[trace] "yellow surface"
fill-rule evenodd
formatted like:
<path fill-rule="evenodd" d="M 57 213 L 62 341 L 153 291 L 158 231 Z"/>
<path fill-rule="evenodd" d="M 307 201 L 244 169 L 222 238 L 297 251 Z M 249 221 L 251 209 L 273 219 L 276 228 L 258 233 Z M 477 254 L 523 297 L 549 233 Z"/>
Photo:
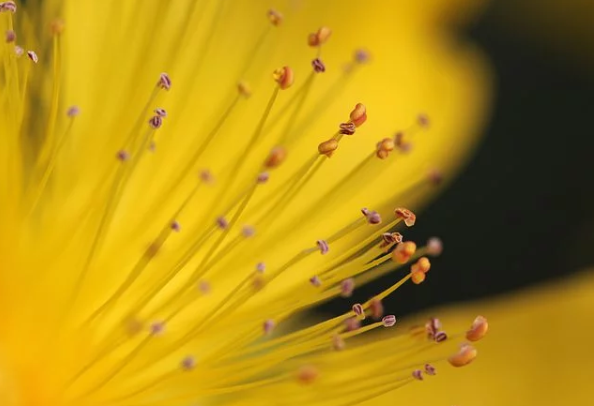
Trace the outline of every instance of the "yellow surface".
<path fill-rule="evenodd" d="M 276 399 L 274 390 L 295 384 L 293 372 L 300 359 L 315 351 L 311 363 L 324 361 L 332 332 L 339 332 L 349 314 L 280 339 L 278 347 L 257 347 L 258 358 L 246 358 L 246 348 L 262 337 L 262 324 L 269 319 L 287 326 L 303 310 L 340 293 L 340 281 L 351 276 L 362 282 L 392 269 L 389 261 L 378 267 L 368 265 L 380 249 L 362 250 L 380 234 L 362 221 L 361 207 L 379 210 L 386 225 L 396 224 L 392 212 L 395 205 L 415 209 L 437 189 L 428 182 L 428 170 L 437 167 L 447 179 L 460 167 L 475 144 L 488 107 L 490 84 L 488 70 L 480 52 L 453 35 L 453 26 L 467 19 L 479 3 L 384 1 L 202 1 L 52 1 L 19 3 L 17 14 L 0 13 L 0 28 L 16 30 L 18 45 L 39 55 L 39 63 L 15 55 L 15 43 L 3 43 L 0 89 L 0 315 L 3 321 L 0 343 L 1 404 L 9 406 L 211 404 L 249 401 L 255 404 L 290 404 L 298 398 Z M 332 137 L 357 102 L 365 103 L 369 119 L 353 136 L 345 136 L 333 158 L 317 157 L 317 144 Z M 408 154 L 394 152 L 385 161 L 373 157 L 376 142 L 401 130 L 414 147 Z M 318 76 L 310 72 L 317 51 L 306 46 L 307 35 L 323 24 L 333 28 L 332 36 L 319 53 L 328 71 Z M 288 158 L 265 185 L 253 186 L 270 149 L 280 144 L 288 150 Z M 320 171 L 278 205 L 269 207 L 311 158 Z M 360 219 L 331 245 L 327 257 L 313 251 L 292 261 L 298 253 Z M 295 86 L 277 93 L 271 71 L 287 64 L 295 70 Z M 313 389 L 299 393 L 324 404 L 343 403 L 347 397 Z M 368 48 L 372 62 L 344 73 L 344 65 L 351 63 L 354 48 Z M 198 182 L 196 174 L 207 167 L 215 175 L 214 185 L 202 185 L 187 204 L 183 203 Z M 158 106 L 169 112 L 160 130 L 153 131 L 146 123 Z M 286 15 L 282 26 L 272 27 L 265 15 L 271 5 Z M 194 156 L 228 109 L 230 113 L 200 158 Z M 246 80 L 254 92 L 250 99 L 237 98 L 236 81 Z M 161 72 L 168 72 L 174 84 L 169 92 L 154 87 Z M 414 131 L 417 114 L 426 113 L 432 121 L 427 131 Z M 227 233 L 211 227 L 221 214 L 234 224 Z M 164 335 L 152 338 L 148 325 L 167 319 Z M 179 362 L 190 353 L 197 358 L 193 371 L 183 371 Z M 256 224 L 256 236 L 245 240 L 239 227 Z M 268 264 L 263 282 L 253 271 L 258 260 Z M 315 290 L 307 280 L 314 275 L 322 276 L 323 286 Z M 70 105 L 77 105 L 82 113 L 73 119 L 64 114 Z M 123 164 L 114 157 L 122 148 L 132 157 Z M 173 217 L 182 225 L 180 234 L 168 230 Z M 56 18 L 64 20 L 64 31 L 58 34 Z M 229 207 L 241 207 L 237 221 Z M 336 391 L 341 385 L 319 378 Z M 210 283 L 210 294 L 195 288 Z"/>

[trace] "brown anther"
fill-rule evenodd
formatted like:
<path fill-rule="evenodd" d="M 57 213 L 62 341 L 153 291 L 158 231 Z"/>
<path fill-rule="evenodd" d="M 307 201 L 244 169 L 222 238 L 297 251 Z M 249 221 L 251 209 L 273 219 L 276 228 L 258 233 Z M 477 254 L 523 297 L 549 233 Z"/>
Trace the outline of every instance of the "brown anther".
<path fill-rule="evenodd" d="M 222 216 L 221 216 L 216 219 L 216 223 L 218 227 L 222 229 L 226 229 L 229 225 L 228 221 Z"/>
<path fill-rule="evenodd" d="M 426 374 L 432 376 L 436 375 L 436 369 L 433 365 L 429 364 L 425 364 L 424 368 Z"/>
<path fill-rule="evenodd" d="M 200 170 L 199 176 L 201 181 L 205 183 L 206 184 L 212 184 L 214 181 L 214 177 L 210 171 L 206 169 L 205 169 L 201 171 Z"/>
<path fill-rule="evenodd" d="M 124 162 L 128 161 L 130 157 L 130 155 L 127 151 L 123 150 L 121 150 L 117 152 L 116 157 L 119 161 Z"/>
<path fill-rule="evenodd" d="M 7 30 L 5 34 L 5 37 L 6 43 L 10 43 L 15 42 L 16 38 L 16 34 L 15 31 L 11 30 Z"/>
<path fill-rule="evenodd" d="M 282 164 L 285 160 L 287 156 L 287 151 L 283 146 L 278 146 L 273 148 L 264 163 L 265 167 L 270 169 L 275 168 Z"/>
<path fill-rule="evenodd" d="M 345 123 L 341 123 L 339 126 L 339 130 L 340 134 L 349 135 L 354 135 L 356 131 L 356 127 L 354 123 L 352 122 L 347 122 Z"/>
<path fill-rule="evenodd" d="M 426 257 L 420 257 L 411 267 L 411 271 L 414 272 L 421 272 L 426 273 L 430 270 L 431 264 L 428 258 Z"/>
<path fill-rule="evenodd" d="M 382 236 L 382 243 L 380 244 L 380 248 L 385 248 L 395 243 L 401 243 L 403 240 L 403 235 L 398 232 L 391 232 L 393 233 L 387 232 L 389 233 L 383 233 Z"/>
<path fill-rule="evenodd" d="M 157 83 L 157 87 L 158 87 L 165 90 L 170 90 L 171 86 L 171 80 L 168 74 L 164 72 L 160 74 L 159 79 Z"/>
<path fill-rule="evenodd" d="M 396 317 L 393 315 L 387 315 L 382 318 L 382 325 L 385 327 L 391 327 L 395 325 L 396 323 Z"/>
<path fill-rule="evenodd" d="M 350 120 L 354 123 L 356 127 L 360 127 L 367 120 L 366 107 L 361 103 L 357 103 L 353 110 L 351 111 L 350 116 Z"/>
<path fill-rule="evenodd" d="M 194 357 L 192 356 L 186 356 L 186 357 L 182 359 L 181 364 L 182 369 L 186 370 L 187 371 L 191 370 L 195 367 L 196 363 L 196 361 Z"/>
<path fill-rule="evenodd" d="M 320 251 L 323 256 L 329 252 L 329 246 L 326 240 L 319 240 L 315 242 Z"/>
<path fill-rule="evenodd" d="M 383 317 L 384 309 L 382 302 L 378 299 L 372 299 L 370 303 L 370 305 L 369 309 L 371 313 L 372 318 L 376 320 L 380 320 Z"/>
<path fill-rule="evenodd" d="M 428 320 L 425 324 L 425 330 L 429 339 L 434 339 L 435 336 L 439 331 L 442 326 L 442 325 L 439 319 L 433 317 Z"/>
<path fill-rule="evenodd" d="M 254 236 L 256 232 L 255 228 L 253 226 L 249 225 L 245 225 L 242 229 L 242 234 L 245 238 L 249 238 Z"/>
<path fill-rule="evenodd" d="M 160 117 L 163 118 L 167 117 L 167 113 L 165 109 L 161 108 L 156 108 L 154 111 L 155 114 Z"/>
<path fill-rule="evenodd" d="M 442 183 L 443 181 L 443 175 L 439 170 L 435 169 L 431 169 L 428 174 L 427 176 L 430 183 L 436 186 Z"/>
<path fill-rule="evenodd" d="M 440 343 L 446 341 L 448 337 L 447 333 L 444 331 L 438 331 L 433 338 L 435 342 Z"/>
<path fill-rule="evenodd" d="M 80 108 L 77 106 L 72 106 L 68 108 L 66 114 L 68 117 L 73 118 L 79 115 L 80 113 Z"/>
<path fill-rule="evenodd" d="M 154 336 L 158 336 L 163 334 L 165 330 L 165 323 L 161 321 L 151 323 L 149 328 L 150 332 L 150 334 Z"/>
<path fill-rule="evenodd" d="M 314 70 L 314 72 L 319 73 L 321 73 L 325 72 L 326 69 L 324 63 L 318 58 L 314 58 L 316 59 L 312 60 L 312 66 Z"/>
<path fill-rule="evenodd" d="M 412 372 L 412 377 L 417 380 L 423 380 L 422 371 L 418 369 Z"/>
<path fill-rule="evenodd" d="M 162 121 L 162 116 L 158 115 L 156 115 L 152 117 L 151 118 L 148 122 L 150 127 L 156 130 L 157 129 L 158 129 L 162 126 L 163 120 Z"/>
<path fill-rule="evenodd" d="M 341 296 L 344 297 L 348 297 L 352 296 L 353 293 L 355 288 L 355 281 L 353 278 L 349 278 L 342 281 L 340 286 L 341 292 Z"/>
<path fill-rule="evenodd" d="M 415 272 L 413 271 L 411 274 L 411 279 L 414 284 L 421 284 L 426 278 L 426 276 L 424 272 L 419 272 L 421 271 Z"/>
<path fill-rule="evenodd" d="M 16 3 L 13 1 L 7 1 L 3 2 L 0 2 L 0 12 L 7 12 L 16 13 L 17 9 Z"/>
<path fill-rule="evenodd" d="M 294 73 L 292 69 L 288 66 L 284 66 L 284 67 L 276 69 L 273 73 L 273 78 L 278 84 L 280 89 L 284 90 L 292 86 L 294 79 Z"/>
<path fill-rule="evenodd" d="M 368 223 L 372 225 L 376 225 L 381 223 L 381 215 L 376 211 L 371 210 L 371 211 L 364 207 L 361 211 L 362 213 L 365 217 Z"/>
<path fill-rule="evenodd" d="M 381 159 L 384 159 L 388 157 L 390 152 L 394 150 L 395 146 L 394 140 L 390 138 L 385 138 L 378 142 L 378 143 L 376 147 L 377 151 L 376 152 L 376 156 Z"/>
<path fill-rule="evenodd" d="M 315 275 L 309 279 L 309 283 L 310 282 L 312 286 L 316 287 L 320 287 L 322 284 L 322 282 L 319 276 Z"/>
<path fill-rule="evenodd" d="M 29 50 L 28 52 L 27 50 L 27 55 L 31 61 L 37 64 L 39 59 L 38 58 L 37 54 L 33 51 Z"/>
<path fill-rule="evenodd" d="M 362 305 L 358 303 L 357 303 L 352 306 L 352 310 L 360 321 L 365 319 L 365 314 L 364 309 Z"/>
<path fill-rule="evenodd" d="M 269 9 L 267 15 L 269 20 L 274 26 L 278 26 L 282 23 L 283 19 L 283 15 L 281 13 L 274 9 Z"/>
<path fill-rule="evenodd" d="M 318 150 L 319 154 L 327 156 L 329 158 L 331 157 L 338 147 L 338 142 L 336 139 L 332 138 L 328 140 L 323 142 L 318 145 Z"/>
<path fill-rule="evenodd" d="M 240 81 L 237 85 L 237 89 L 240 95 L 241 95 L 246 98 L 249 98 L 251 95 L 252 94 L 251 89 L 248 83 L 244 81 Z"/>
<path fill-rule="evenodd" d="M 50 24 L 50 30 L 53 35 L 59 35 L 63 33 L 65 26 L 65 24 L 63 20 L 59 19 L 54 19 Z"/>
<path fill-rule="evenodd" d="M 266 268 L 266 266 L 264 262 L 258 262 L 255 268 L 258 273 L 263 274 L 265 272 Z"/>
<path fill-rule="evenodd" d="M 448 358 L 448 362 L 455 367 L 461 367 L 469 364 L 475 359 L 477 355 L 477 351 L 474 347 L 469 344 L 465 343 L 466 344 L 462 344 L 458 352 L 452 356 Z"/>
<path fill-rule="evenodd" d="M 426 128 L 429 126 L 430 122 L 429 117 L 425 114 L 419 114 L 417 118 L 418 125 L 422 127 Z"/>
<path fill-rule="evenodd" d="M 204 280 L 202 280 L 198 282 L 198 290 L 204 295 L 206 295 L 210 293 L 211 291 L 211 286 L 209 282 Z"/>
<path fill-rule="evenodd" d="M 266 279 L 264 275 L 262 274 L 255 274 L 252 281 L 252 285 L 255 290 L 261 290 L 266 284 Z"/>
<path fill-rule="evenodd" d="M 342 351 L 346 346 L 345 342 L 342 337 L 338 334 L 334 334 L 332 338 L 332 346 L 334 350 L 338 351 Z"/>
<path fill-rule="evenodd" d="M 272 332 L 275 326 L 275 322 L 273 320 L 269 319 L 263 323 L 263 330 L 265 335 L 270 335 Z"/>
<path fill-rule="evenodd" d="M 320 27 L 316 33 L 309 34 L 308 39 L 308 45 L 313 47 L 317 47 L 323 45 L 330 37 L 332 32 L 330 28 L 326 27 Z"/>
<path fill-rule="evenodd" d="M 345 330 L 349 332 L 354 331 L 360 328 L 361 324 L 359 319 L 355 317 L 352 317 L 345 320 Z"/>
<path fill-rule="evenodd" d="M 443 249 L 443 244 L 441 240 L 437 237 L 431 237 L 427 242 L 426 247 L 428 255 L 434 256 L 438 256 L 442 253 Z"/>
<path fill-rule="evenodd" d="M 488 331 L 488 324 L 487 319 L 482 316 L 477 316 L 473 322 L 470 328 L 466 333 L 466 339 L 473 342 L 478 341 L 486 335 Z"/>
<path fill-rule="evenodd" d="M 413 241 L 403 242 L 398 244 L 392 253 L 392 260 L 398 263 L 403 264 L 409 261 L 411 257 L 416 251 L 416 245 Z"/>
<path fill-rule="evenodd" d="M 410 227 L 414 225 L 416 221 L 416 215 L 411 211 L 405 208 L 396 208 L 394 213 L 396 217 L 402 219 L 407 226 Z"/>
<path fill-rule="evenodd" d="M 258 184 L 263 184 L 267 182 L 269 180 L 270 176 L 268 172 L 262 172 L 257 176 L 256 180 Z"/>
<path fill-rule="evenodd" d="M 406 142 L 404 139 L 404 133 L 402 132 L 397 132 L 394 137 L 394 141 L 395 147 L 399 149 L 400 152 L 405 153 L 409 152 L 412 148 L 412 144 L 410 142 Z"/>
<path fill-rule="evenodd" d="M 364 64 L 369 62 L 371 58 L 370 54 L 367 50 L 363 49 L 356 49 L 353 55 L 353 59 L 356 63 L 360 64 Z"/>
<path fill-rule="evenodd" d="M 304 366 L 300 368 L 297 372 L 297 379 L 300 384 L 307 385 L 312 384 L 316 380 L 319 375 L 319 371 L 314 366 L 308 365 L 309 366 Z"/>

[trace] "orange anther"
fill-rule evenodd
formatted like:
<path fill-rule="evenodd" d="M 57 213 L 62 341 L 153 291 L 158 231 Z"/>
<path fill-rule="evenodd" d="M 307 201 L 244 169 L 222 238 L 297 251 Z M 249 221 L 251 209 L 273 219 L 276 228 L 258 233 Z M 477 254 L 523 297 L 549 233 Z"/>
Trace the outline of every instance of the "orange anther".
<path fill-rule="evenodd" d="M 276 10 L 272 9 L 271 8 L 268 12 L 268 18 L 272 25 L 277 26 L 278 26 L 282 23 L 283 19 L 283 15 Z"/>
<path fill-rule="evenodd" d="M 338 147 L 338 142 L 336 139 L 332 138 L 319 144 L 318 147 L 318 152 L 322 155 L 326 155 L 327 157 L 331 157 L 334 152 Z"/>
<path fill-rule="evenodd" d="M 403 242 L 398 244 L 392 253 L 392 260 L 398 263 L 403 264 L 409 261 L 411 256 L 415 253 L 416 249 L 416 245 L 413 241 Z"/>
<path fill-rule="evenodd" d="M 462 344 L 458 352 L 452 356 L 448 358 L 448 362 L 455 367 L 461 367 L 469 364 L 475 359 L 477 355 L 477 351 L 474 347 L 469 344 Z"/>
<path fill-rule="evenodd" d="M 477 341 L 483 338 L 487 334 L 488 330 L 488 324 L 487 319 L 481 316 L 477 316 L 473 322 L 470 328 L 466 333 L 466 338 L 470 341 Z"/>
<path fill-rule="evenodd" d="M 411 266 L 412 273 L 413 272 L 419 272 L 426 273 L 430 270 L 431 264 L 428 258 L 426 257 L 420 257 L 418 261 Z"/>
<path fill-rule="evenodd" d="M 350 114 L 350 120 L 354 123 L 356 127 L 360 127 L 367 119 L 366 108 L 362 103 L 357 103 L 357 104 Z"/>
<path fill-rule="evenodd" d="M 285 161 L 287 154 L 286 149 L 280 146 L 277 146 L 272 149 L 267 159 L 265 160 L 264 165 L 267 168 L 271 169 L 277 167 Z"/>
<path fill-rule="evenodd" d="M 424 272 L 418 271 L 413 271 L 411 274 L 411 279 L 414 284 L 420 284 L 424 281 L 426 277 Z"/>
<path fill-rule="evenodd" d="M 404 220 L 405 224 L 409 227 L 413 226 L 415 224 L 416 220 L 416 215 L 411 211 L 405 208 L 396 208 L 395 211 L 395 215 L 396 217 Z"/>
<path fill-rule="evenodd" d="M 280 89 L 284 90 L 292 86 L 294 79 L 294 73 L 292 69 L 288 66 L 284 66 L 284 67 L 276 69 L 273 73 L 273 78 L 279 85 Z"/>

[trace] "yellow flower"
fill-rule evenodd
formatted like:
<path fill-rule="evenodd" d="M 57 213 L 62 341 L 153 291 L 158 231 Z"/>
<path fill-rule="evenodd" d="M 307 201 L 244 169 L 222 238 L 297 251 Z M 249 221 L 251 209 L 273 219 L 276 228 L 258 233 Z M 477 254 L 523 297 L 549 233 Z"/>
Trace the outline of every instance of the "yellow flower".
<path fill-rule="evenodd" d="M 457 168 L 472 146 L 487 106 L 488 82 L 485 65 L 476 51 L 453 40 L 444 21 L 446 4 L 415 5 L 410 2 L 273 2 L 273 9 L 262 1 L 54 1 L 0 2 L 0 25 L 5 33 L 0 88 L 0 315 L 4 323 L 0 337 L 0 405 L 64 405 L 317 404 L 341 404 L 368 399 L 432 373 L 424 362 L 445 360 L 444 333 L 434 324 L 429 326 L 429 342 L 407 332 L 380 343 L 338 353 L 331 351 L 356 342 L 355 336 L 396 322 L 390 314 L 355 330 L 356 319 L 380 312 L 380 299 L 409 279 L 421 284 L 431 264 L 422 256 L 439 250 L 436 241 L 419 250 L 411 241 L 397 246 L 399 234 L 385 234 L 401 223 L 412 226 L 416 215 L 405 208 L 394 211 L 394 204 L 415 206 Z M 297 328 L 296 316 L 306 309 L 338 295 L 349 296 L 355 287 L 408 262 L 393 286 L 335 318 Z M 475 351 L 467 346 L 449 362 L 462 365 L 474 358 Z M 341 370 L 342 362 L 357 362 L 357 372 Z"/>

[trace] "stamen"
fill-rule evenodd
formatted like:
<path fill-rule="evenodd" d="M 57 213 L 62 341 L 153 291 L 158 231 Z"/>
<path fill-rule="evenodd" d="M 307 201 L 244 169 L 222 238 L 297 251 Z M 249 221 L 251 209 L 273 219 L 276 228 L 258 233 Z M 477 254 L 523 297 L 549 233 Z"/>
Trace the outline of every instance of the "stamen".
<path fill-rule="evenodd" d="M 405 208 L 396 208 L 395 210 L 395 214 L 397 218 L 403 219 L 405 224 L 409 227 L 411 227 L 415 224 L 416 220 L 416 215 L 411 211 Z"/>
<path fill-rule="evenodd" d="M 352 306 L 352 310 L 355 314 L 357 316 L 358 320 L 364 320 L 365 318 L 365 314 L 364 309 L 362 305 L 358 303 L 357 303 Z"/>
<path fill-rule="evenodd" d="M 245 238 L 249 238 L 254 236 L 256 232 L 255 228 L 252 226 L 247 225 L 242 228 L 242 234 Z"/>
<path fill-rule="evenodd" d="M 154 113 L 158 116 L 162 118 L 163 118 L 167 117 L 167 113 L 165 109 L 161 108 L 158 108 L 154 110 Z"/>
<path fill-rule="evenodd" d="M 448 358 L 448 362 L 455 367 L 461 367 L 469 364 L 475 359 L 477 355 L 477 351 L 474 347 L 469 344 L 464 343 L 466 344 L 462 344 L 458 352 L 452 356 Z"/>
<path fill-rule="evenodd" d="M 223 229 L 227 229 L 229 225 L 228 221 L 222 216 L 220 216 L 216 219 L 216 223 L 219 228 L 225 230 Z"/>
<path fill-rule="evenodd" d="M 157 87 L 167 91 L 170 90 L 172 83 L 170 78 L 168 74 L 166 73 L 161 73 L 159 77 L 159 79 L 157 83 Z"/>
<path fill-rule="evenodd" d="M 318 58 L 314 58 L 316 59 L 312 60 L 312 66 L 315 72 L 317 73 L 321 73 L 325 72 L 326 68 L 323 62 Z"/>
<path fill-rule="evenodd" d="M 162 117 L 161 115 L 156 115 L 152 117 L 148 122 L 151 128 L 155 129 L 155 130 L 160 128 L 161 127 L 163 122 Z"/>
<path fill-rule="evenodd" d="M 381 300 L 376 299 L 372 299 L 370 303 L 370 307 L 369 307 L 371 314 L 371 315 L 374 320 L 381 320 L 384 312 L 384 308 Z"/>
<path fill-rule="evenodd" d="M 265 272 L 266 268 L 266 266 L 264 262 L 259 262 L 256 266 L 256 271 L 261 274 Z"/>
<path fill-rule="evenodd" d="M 422 371 L 418 369 L 416 371 L 415 369 L 412 373 L 413 378 L 420 381 L 423 380 Z"/>
<path fill-rule="evenodd" d="M 421 257 L 411 267 L 411 271 L 414 273 L 415 272 L 419 272 L 426 273 L 430 270 L 431 264 L 428 258 L 424 257 Z"/>
<path fill-rule="evenodd" d="M 434 339 L 435 342 L 440 343 L 446 341 L 448 337 L 446 332 L 442 331 L 440 331 L 436 333 Z"/>
<path fill-rule="evenodd" d="M 318 151 L 321 155 L 325 155 L 329 158 L 331 157 L 338 147 L 338 141 L 334 138 L 331 139 L 323 142 L 318 145 Z"/>
<path fill-rule="evenodd" d="M 322 255 L 324 255 L 328 253 L 329 251 L 329 246 L 326 240 L 317 240 L 316 243 Z"/>
<path fill-rule="evenodd" d="M 69 118 L 73 118 L 78 116 L 79 114 L 80 116 L 80 108 L 77 106 L 72 106 L 68 108 L 67 113 L 66 113 Z"/>
<path fill-rule="evenodd" d="M 411 274 L 411 279 L 414 284 L 421 284 L 426 278 L 426 277 L 425 273 L 421 272 L 414 272 L 414 270 Z"/>
<path fill-rule="evenodd" d="M 299 369 L 297 375 L 297 379 L 300 384 L 307 385 L 311 384 L 317 379 L 319 375 L 319 371 L 314 366 L 308 365 L 309 366 L 304 366 Z"/>
<path fill-rule="evenodd" d="M 443 250 L 443 245 L 441 240 L 437 237 L 433 237 L 428 240 L 426 245 L 427 253 L 432 256 L 440 256 Z"/>
<path fill-rule="evenodd" d="M 357 103 L 357 104 L 350 114 L 350 120 L 354 123 L 356 127 L 360 127 L 363 123 L 364 124 L 367 119 L 366 108 L 362 103 Z"/>
<path fill-rule="evenodd" d="M 241 95 L 245 98 L 249 98 L 250 97 L 252 93 L 248 83 L 244 81 L 240 81 L 237 86 L 238 91 L 240 95 Z"/>
<path fill-rule="evenodd" d="M 396 317 L 393 315 L 387 315 L 382 318 L 382 323 L 384 327 L 391 327 L 395 325 L 396 321 Z"/>
<path fill-rule="evenodd" d="M 333 349 L 337 351 L 341 351 L 345 349 L 346 348 L 346 344 L 344 340 L 339 333 L 332 336 L 332 345 Z"/>
<path fill-rule="evenodd" d="M 268 9 L 268 17 L 273 26 L 278 26 L 282 23 L 283 19 L 283 15 L 281 13 L 274 9 L 270 9 L 269 11 Z"/>
<path fill-rule="evenodd" d="M 276 324 L 273 320 L 269 319 L 263 323 L 263 330 L 265 335 L 270 335 L 272 332 Z"/>
<path fill-rule="evenodd" d="M 268 157 L 265 161 L 264 164 L 265 167 L 271 169 L 277 167 L 284 162 L 287 156 L 287 152 L 285 148 L 281 146 L 276 146 L 278 147 L 273 148 Z"/>
<path fill-rule="evenodd" d="M 322 282 L 319 276 L 315 275 L 309 279 L 310 283 L 315 287 L 320 287 L 322 284 Z"/>
<path fill-rule="evenodd" d="M 284 66 L 284 67 L 276 69 L 273 73 L 273 78 L 278 84 L 280 89 L 283 90 L 287 89 L 293 85 L 294 79 L 294 74 L 292 69 L 288 66 Z"/>
<path fill-rule="evenodd" d="M 11 43 L 16 41 L 16 35 L 15 31 L 11 30 L 7 30 L 5 34 L 5 37 L 6 43 Z"/>
<path fill-rule="evenodd" d="M 37 55 L 34 51 L 30 50 L 28 52 L 27 50 L 27 55 L 31 61 L 37 64 L 39 60 Z"/>
<path fill-rule="evenodd" d="M 196 361 L 194 357 L 192 356 L 186 356 L 186 357 L 182 359 L 181 364 L 182 369 L 188 371 L 193 370 L 196 365 Z"/>
<path fill-rule="evenodd" d="M 392 259 L 399 264 L 403 264 L 409 261 L 409 260 L 416 250 L 416 245 L 413 241 L 403 242 L 398 244 L 395 249 L 392 253 Z"/>
<path fill-rule="evenodd" d="M 383 140 L 378 143 L 376 149 L 377 149 L 376 156 L 381 159 L 385 159 L 389 156 L 390 152 L 394 150 L 395 146 L 394 140 L 391 138 L 384 138 Z"/>
<path fill-rule="evenodd" d="M 0 12 L 7 12 L 16 13 L 17 9 L 17 7 L 14 1 L 6 1 L 0 3 Z"/>
<path fill-rule="evenodd" d="M 436 368 L 430 364 L 425 364 L 424 368 L 426 374 L 432 376 L 436 375 Z"/>
<path fill-rule="evenodd" d="M 308 38 L 308 42 L 309 46 L 314 47 L 318 47 L 324 44 L 328 40 L 332 33 L 331 29 L 327 27 L 320 27 L 316 33 L 309 34 Z"/>
<path fill-rule="evenodd" d="M 381 215 L 376 211 L 371 211 L 366 208 L 362 208 L 364 209 L 361 209 L 362 214 L 364 215 L 368 223 L 372 225 L 376 225 L 381 223 Z"/>
<path fill-rule="evenodd" d="M 346 123 L 341 123 L 339 126 L 339 133 L 342 134 L 347 135 L 351 135 L 355 134 L 356 130 L 356 125 L 352 122 L 348 122 Z"/>
<path fill-rule="evenodd" d="M 151 323 L 150 328 L 150 334 L 153 336 L 158 336 L 163 334 L 165 330 L 165 323 L 161 321 L 159 321 Z"/>
<path fill-rule="evenodd" d="M 116 156 L 119 161 L 124 162 L 128 161 L 130 158 L 130 154 L 125 150 L 121 150 L 117 152 Z"/>
<path fill-rule="evenodd" d="M 466 339 L 473 342 L 481 339 L 487 334 L 488 330 L 488 324 L 487 319 L 481 316 L 477 316 L 473 322 L 470 328 L 466 333 Z"/>
<path fill-rule="evenodd" d="M 355 288 L 355 281 L 353 278 L 349 278 L 342 281 L 340 286 L 341 292 L 341 296 L 346 298 L 352 296 L 353 293 Z"/>

